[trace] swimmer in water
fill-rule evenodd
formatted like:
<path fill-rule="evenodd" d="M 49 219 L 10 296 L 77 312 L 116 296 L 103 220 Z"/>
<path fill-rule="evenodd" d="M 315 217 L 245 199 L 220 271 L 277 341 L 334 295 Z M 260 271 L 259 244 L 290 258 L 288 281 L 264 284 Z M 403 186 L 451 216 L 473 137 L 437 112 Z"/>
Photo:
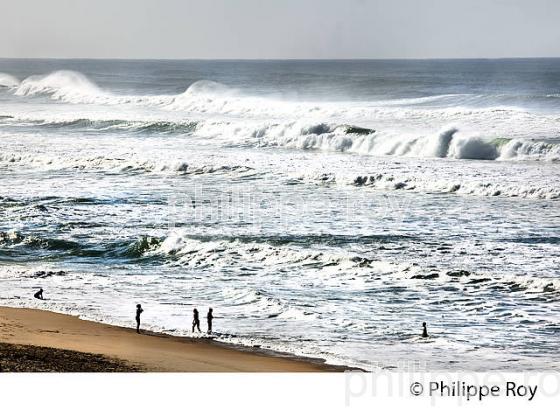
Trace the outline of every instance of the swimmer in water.
<path fill-rule="evenodd" d="M 35 293 L 34 296 L 35 298 L 40 300 L 44 300 L 43 294 L 43 290 L 41 287 L 40 290 Z"/>
<path fill-rule="evenodd" d="M 427 327 L 426 322 L 423 322 L 422 327 L 423 325 L 423 329 L 422 336 L 423 338 L 427 338 L 428 336 Z"/>

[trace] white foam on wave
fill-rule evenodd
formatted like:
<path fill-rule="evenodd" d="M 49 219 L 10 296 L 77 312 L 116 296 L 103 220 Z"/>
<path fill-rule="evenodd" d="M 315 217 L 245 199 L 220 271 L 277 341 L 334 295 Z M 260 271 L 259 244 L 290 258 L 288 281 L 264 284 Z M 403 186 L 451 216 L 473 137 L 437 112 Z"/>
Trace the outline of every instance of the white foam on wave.
<path fill-rule="evenodd" d="M 169 121 L 162 119 L 147 119 L 123 118 L 115 118 L 115 116 L 102 116 L 97 115 L 89 116 L 78 113 L 78 116 L 66 115 L 59 116 L 53 115 L 39 116 L 19 115 L 16 117 L 11 115 L 3 119 L 2 123 L 6 125 L 17 126 L 30 126 L 45 127 L 49 129 L 56 129 L 65 130 L 65 129 L 102 132 L 123 132 L 133 134 L 181 134 L 188 133 L 194 130 L 197 122 L 178 120 Z"/>
<path fill-rule="evenodd" d="M 238 95 L 238 91 L 221 83 L 209 80 L 198 80 L 189 86 L 185 92 L 178 95 L 178 97 L 195 96 L 199 95 L 207 97 L 229 97 L 233 96 Z"/>
<path fill-rule="evenodd" d="M 17 152 L 19 153 L 0 153 L 0 164 L 12 164 L 22 166 L 33 166 L 48 170 L 57 170 L 70 169 L 88 171 L 121 172 L 136 172 L 165 173 L 187 175 L 195 175 L 215 173 L 245 173 L 253 171 L 250 167 L 239 165 L 224 165 L 199 163 L 195 164 L 179 160 L 162 161 L 146 159 L 132 155 L 114 156 L 96 155 L 81 157 L 62 157 L 55 155 Z"/>
<path fill-rule="evenodd" d="M 537 142 L 514 136 L 519 135 L 526 137 L 527 129 L 537 135 L 548 132 L 550 137 L 555 137 L 555 128 L 550 124 L 557 123 L 558 117 L 501 109 L 476 109 L 460 107 L 450 107 L 443 109 L 422 109 L 370 102 L 299 102 L 244 95 L 240 91 L 212 81 L 202 80 L 191 84 L 183 93 L 176 95 L 116 95 L 103 90 L 81 73 L 72 71 L 57 71 L 47 75 L 27 77 L 14 89 L 17 96 L 48 95 L 54 99 L 70 103 L 142 106 L 161 109 L 162 114 L 178 111 L 202 117 L 195 134 L 235 145 L 308 149 L 366 154 L 380 156 L 398 156 L 493 160 L 560 160 L 560 144 Z M 384 124 L 374 133 L 350 133 L 342 124 L 360 124 L 367 122 Z M 108 130 L 118 128 L 136 130 L 138 124 L 121 124 L 108 124 Z M 505 137 L 498 142 L 497 136 L 485 135 L 486 130 L 499 128 Z M 438 124 L 444 124 L 440 132 L 426 131 L 426 125 L 437 130 Z M 521 131 L 510 124 L 510 118 L 515 118 L 514 124 L 522 124 Z M 403 121 L 410 121 L 409 129 L 398 126 Z M 471 122 L 480 124 L 469 132 Z M 174 128 L 171 122 L 169 127 L 161 127 L 167 130 Z M 454 96 L 438 96 L 445 99 Z"/>
<path fill-rule="evenodd" d="M 337 161 L 328 165 L 333 158 L 327 159 L 323 166 L 294 172 L 292 168 L 254 161 L 247 163 L 246 159 L 234 156 L 199 158 L 175 148 L 176 155 L 170 157 L 168 152 L 155 150 L 151 138 L 135 137 L 132 146 L 127 141 L 125 149 L 117 143 L 110 151 L 99 149 L 94 139 L 90 148 L 70 152 L 44 149 L 39 146 L 36 152 L 20 149 L 18 143 L 10 149 L 8 144 L 0 155 L 0 166 L 47 170 L 76 170 L 85 172 L 150 173 L 168 175 L 226 174 L 233 177 L 255 176 L 277 178 L 322 184 L 334 183 L 378 190 L 424 192 L 489 197 L 510 197 L 553 200 L 560 198 L 560 189 L 551 180 L 556 164 L 551 164 L 541 172 L 532 164 L 515 164 L 527 177 L 519 179 L 507 171 L 504 177 L 489 164 L 490 171 L 481 176 L 480 163 L 465 163 L 461 166 L 462 172 L 454 172 L 455 165 L 451 161 L 441 162 L 436 172 L 426 172 L 425 162 L 438 155 L 450 158 L 494 158 L 499 153 L 497 160 L 536 159 L 553 159 L 559 156 L 560 146 L 532 141 L 487 141 L 475 136 L 462 135 L 454 127 L 426 137 L 398 138 L 385 133 L 359 134 L 348 134 L 349 126 L 299 123 L 267 126 L 242 126 L 204 121 L 197 125 L 195 133 L 198 137 L 191 136 L 166 139 L 173 147 L 185 137 L 185 149 L 194 145 L 222 144 L 243 145 L 254 147 L 276 146 L 289 148 L 318 149 L 335 152 L 359 152 L 377 156 L 426 157 L 427 159 L 414 159 L 409 167 L 407 158 L 391 164 L 378 163 L 379 159 L 361 159 L 362 165 L 353 168 L 354 159 L 336 156 Z M 395 165 L 404 160 L 403 166 Z M 275 131 L 271 135 L 268 126 Z M 485 155 L 491 149 L 491 157 Z M 265 150 L 262 155 L 270 155 Z M 162 129 L 168 129 L 167 123 Z"/>
<path fill-rule="evenodd" d="M 49 95 L 54 99 L 72 103 L 79 103 L 113 105 L 127 104 L 158 107 L 176 111 L 184 111 L 195 114 L 215 114 L 257 118 L 284 117 L 299 118 L 303 116 L 318 118 L 349 118 L 360 121 L 371 119 L 417 118 L 426 120 L 443 119 L 452 120 L 457 117 L 468 116 L 473 119 L 490 116 L 497 120 L 504 116 L 514 115 L 524 117 L 522 121 L 538 121 L 532 114 L 514 107 L 500 107 L 470 108 L 457 105 L 435 109 L 422 109 L 417 106 L 430 101 L 442 101 L 465 96 L 461 94 L 455 95 L 440 95 L 417 98 L 355 102 L 347 101 L 291 101 L 273 97 L 253 96 L 242 91 L 211 80 L 199 80 L 188 86 L 183 93 L 172 95 L 118 95 L 102 89 L 81 72 L 62 70 L 45 75 L 35 75 L 24 79 L 14 93 L 21 96 L 44 94 Z"/>
<path fill-rule="evenodd" d="M 500 147 L 500 159 L 527 159 L 531 160 L 538 159 L 542 159 L 556 161 L 560 160 L 560 144 L 556 144 L 540 141 L 529 141 L 517 139 L 513 139 Z"/>
<path fill-rule="evenodd" d="M 426 158 L 442 158 L 488 160 L 512 160 L 516 159 L 533 160 L 560 160 L 560 145 L 542 142 L 517 140 L 500 140 L 461 133 L 457 127 L 446 127 L 439 132 L 422 136 L 408 135 L 391 131 L 387 131 L 353 132 L 351 127 L 334 123 L 311 123 L 303 121 L 280 123 L 244 124 L 206 121 L 198 124 L 195 134 L 210 138 L 229 139 L 230 144 L 253 145 L 264 147 L 275 147 L 366 154 L 380 156 L 400 156 Z"/>
<path fill-rule="evenodd" d="M 117 105 L 128 104 L 144 106 L 168 106 L 172 108 L 176 105 L 184 104 L 185 100 L 191 99 L 201 96 L 205 98 L 219 95 L 223 97 L 233 95 L 233 90 L 219 83 L 203 80 L 195 82 L 183 93 L 176 95 L 118 95 L 102 89 L 85 75 L 77 71 L 65 70 L 59 70 L 46 75 L 34 75 L 24 79 L 21 83 L 10 81 L 11 86 L 17 86 L 14 92 L 15 95 L 20 96 L 49 95 L 52 99 L 68 103 L 83 104 Z"/>
<path fill-rule="evenodd" d="M 547 199 L 552 200 L 560 198 L 560 188 L 538 181 L 533 181 L 529 184 L 516 184 L 504 182 L 489 182 L 447 179 L 443 178 L 436 179 L 415 175 L 406 175 L 402 176 L 389 173 L 377 173 L 379 174 L 359 175 L 348 178 L 338 178 L 333 175 L 329 177 L 329 182 L 340 182 L 344 184 L 383 190 L 395 190 L 437 193 L 450 193 L 462 195 L 489 197 L 502 197 L 536 199 Z M 320 180 L 325 180 L 325 175 L 316 177 Z"/>
<path fill-rule="evenodd" d="M 9 74 L 5 73 L 0 73 L 0 87 L 5 87 L 10 88 L 17 87 L 19 84 L 19 80 L 15 77 Z"/>
<path fill-rule="evenodd" d="M 560 292 L 560 281 L 556 278 L 544 278 L 505 274 L 501 275 L 484 272 L 465 272 L 458 275 L 445 268 L 439 271 L 431 271 L 417 264 L 384 260 L 370 259 L 359 252 L 346 252 L 342 250 L 305 248 L 288 243 L 278 245 L 262 242 L 218 239 L 212 240 L 202 240 L 191 238 L 188 230 L 176 229 L 169 233 L 157 248 L 147 251 L 151 253 L 161 253 L 174 257 L 179 265 L 201 269 L 209 268 L 218 269 L 239 265 L 249 269 L 253 268 L 275 270 L 289 266 L 297 269 L 299 279 L 321 280 L 323 285 L 339 286 L 342 280 L 347 287 L 364 287 L 374 278 L 383 278 L 391 281 L 395 279 L 416 283 L 428 280 L 440 282 L 458 281 L 467 284 L 474 280 L 473 284 L 481 283 L 476 279 L 483 279 L 491 286 L 498 285 L 506 287 L 513 285 L 519 286 L 529 293 Z M 243 294 L 243 303 L 252 303 L 260 298 L 254 295 L 248 296 Z M 422 275 L 437 272 L 434 278 L 427 279 Z"/>
<path fill-rule="evenodd" d="M 356 153 L 369 155 L 426 158 L 443 158 L 489 160 L 537 160 L 556 161 L 560 160 L 560 144 L 553 141 L 537 141 L 529 139 L 484 137 L 477 132 L 464 132 L 456 126 L 446 126 L 439 131 L 418 135 L 418 131 L 414 132 L 399 130 L 376 130 L 357 127 L 339 122 L 324 122 L 309 120 L 288 120 L 276 122 L 257 120 L 240 120 L 208 119 L 193 121 L 188 121 L 181 117 L 159 116 L 143 119 L 135 119 L 131 113 L 122 113 L 122 116 L 93 114 L 88 116 L 81 112 L 74 115 L 19 115 L 4 121 L 8 124 L 19 125 L 23 124 L 54 127 L 75 127 L 99 131 L 121 131 L 135 133 L 170 133 L 187 134 L 202 137 L 197 143 L 223 144 L 235 146 L 278 147 L 298 149 Z"/>
<path fill-rule="evenodd" d="M 104 92 L 99 88 L 84 75 L 78 72 L 61 70 L 63 71 L 57 71 L 47 75 L 40 75 L 30 76 L 21 82 L 15 91 L 15 95 L 22 96 L 28 96 L 40 94 L 49 94 L 54 99 L 68 102 L 85 103 L 92 103 L 96 101 L 96 97 L 104 96 Z"/>
<path fill-rule="evenodd" d="M 265 243 L 244 243 L 237 241 L 218 240 L 214 241 L 203 241 L 190 238 L 183 230 L 176 230 L 171 232 L 154 252 L 171 255 L 177 258 L 179 263 L 185 266 L 201 267 L 206 266 L 227 266 L 238 263 L 241 257 L 245 267 L 255 263 L 259 266 L 273 266 L 281 264 L 303 265 L 310 266 L 315 265 L 319 267 L 336 265 L 350 261 L 347 254 L 336 255 L 328 255 L 318 251 L 303 251 L 287 246 L 279 248 Z"/>

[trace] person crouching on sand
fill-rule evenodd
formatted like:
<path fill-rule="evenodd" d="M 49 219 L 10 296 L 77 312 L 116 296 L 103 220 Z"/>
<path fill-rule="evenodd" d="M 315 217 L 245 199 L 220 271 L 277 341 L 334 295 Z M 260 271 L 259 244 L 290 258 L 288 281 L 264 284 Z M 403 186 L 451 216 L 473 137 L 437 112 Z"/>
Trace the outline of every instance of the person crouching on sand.
<path fill-rule="evenodd" d="M 192 330 L 193 334 L 196 326 L 197 330 L 198 328 L 198 332 L 201 332 L 200 327 L 199 313 L 197 309 L 195 307 L 193 310 L 193 315 Z"/>
<path fill-rule="evenodd" d="M 208 329 L 207 333 L 210 334 L 212 333 L 212 321 L 214 317 L 213 316 L 213 309 L 211 308 L 209 308 L 209 310 L 207 314 L 207 319 Z"/>
<path fill-rule="evenodd" d="M 141 306 L 141 304 L 137 304 L 136 307 L 136 321 L 137 325 L 136 329 L 137 333 L 140 333 L 140 315 L 142 314 L 143 310 Z"/>

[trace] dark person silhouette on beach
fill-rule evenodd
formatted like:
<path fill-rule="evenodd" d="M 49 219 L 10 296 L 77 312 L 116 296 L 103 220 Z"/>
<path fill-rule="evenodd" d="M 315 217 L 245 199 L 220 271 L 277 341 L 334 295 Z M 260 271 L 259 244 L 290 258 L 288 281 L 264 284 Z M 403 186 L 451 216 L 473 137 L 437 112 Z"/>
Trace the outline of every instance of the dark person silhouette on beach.
<path fill-rule="evenodd" d="M 427 327 L 426 322 L 423 322 L 423 329 L 422 336 L 423 338 L 427 338 L 428 336 Z"/>
<path fill-rule="evenodd" d="M 193 317 L 192 328 L 192 332 L 194 332 L 195 328 L 195 326 L 198 330 L 198 332 L 201 332 L 200 327 L 199 313 L 197 309 L 193 309 Z"/>
<path fill-rule="evenodd" d="M 137 333 L 140 333 L 140 315 L 142 314 L 143 310 L 141 306 L 141 304 L 137 304 L 136 307 L 136 319 L 137 327 L 136 329 Z"/>
<path fill-rule="evenodd" d="M 35 298 L 40 300 L 44 300 L 43 294 L 43 290 L 41 287 L 40 290 L 35 293 L 34 296 Z"/>
<path fill-rule="evenodd" d="M 207 333 L 210 334 L 212 333 L 212 321 L 214 317 L 213 316 L 213 309 L 211 308 L 209 308 L 209 310 L 207 314 L 207 319 L 208 329 Z"/>

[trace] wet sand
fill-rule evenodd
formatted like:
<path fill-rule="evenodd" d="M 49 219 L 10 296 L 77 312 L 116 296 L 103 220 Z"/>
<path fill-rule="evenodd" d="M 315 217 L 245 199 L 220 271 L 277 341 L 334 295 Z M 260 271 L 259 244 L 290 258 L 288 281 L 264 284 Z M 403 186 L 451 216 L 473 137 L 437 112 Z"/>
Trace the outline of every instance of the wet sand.
<path fill-rule="evenodd" d="M 0 307 L 0 371 L 127 371 L 186 372 L 310 372 L 343 371 L 349 368 L 328 365 L 317 359 L 295 357 L 258 349 L 244 349 L 206 339 L 197 339 L 173 336 L 151 332 L 137 334 L 134 329 L 114 326 L 83 320 L 73 316 L 31 309 Z"/>
<path fill-rule="evenodd" d="M 70 350 L 52 348 L 29 345 L 25 345 L 5 343 L 0 343 L 0 372 L 136 372 L 144 370 L 141 366 L 134 365 L 130 363 L 100 355 L 78 352 Z"/>

